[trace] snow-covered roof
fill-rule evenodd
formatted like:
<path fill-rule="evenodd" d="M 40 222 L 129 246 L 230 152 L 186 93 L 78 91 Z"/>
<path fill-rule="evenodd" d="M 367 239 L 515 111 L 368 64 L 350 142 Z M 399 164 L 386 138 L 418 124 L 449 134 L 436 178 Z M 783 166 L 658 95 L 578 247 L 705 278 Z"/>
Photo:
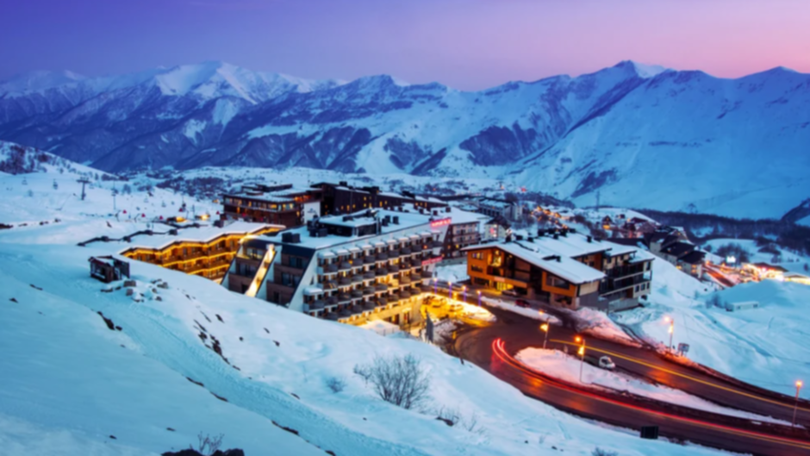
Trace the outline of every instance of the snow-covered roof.
<path fill-rule="evenodd" d="M 275 228 L 277 232 L 285 228 L 281 225 L 273 225 L 261 223 L 253 223 L 237 220 L 222 228 L 211 225 L 205 225 L 198 228 L 192 227 L 177 229 L 177 235 L 164 234 L 142 235 L 133 237 L 131 243 L 127 244 L 125 251 L 138 248 L 156 249 L 160 250 L 178 242 L 198 242 L 205 243 L 210 242 L 223 235 L 238 234 L 254 234 Z M 161 227 L 154 227 L 154 233 L 167 233 L 173 227 L 169 226 Z"/>
<path fill-rule="evenodd" d="M 399 238 L 430 231 L 430 215 L 412 211 L 405 211 L 378 209 L 376 213 L 376 218 L 382 220 L 385 216 L 398 217 L 399 223 L 380 224 L 380 234 L 360 236 L 345 236 L 330 234 L 323 236 L 311 236 L 307 226 L 303 226 L 285 230 L 284 233 L 296 233 L 300 235 L 300 242 L 292 244 L 298 246 L 317 250 L 335 248 L 348 249 L 352 247 L 363 248 L 370 248 L 366 245 L 370 243 L 376 246 L 384 246 L 386 242 L 396 244 Z M 375 219 L 366 215 L 368 211 L 362 211 L 352 214 L 352 220 L 343 220 L 343 215 L 323 217 L 318 220 L 326 225 L 353 227 L 370 225 L 376 223 Z M 281 240 L 281 236 L 265 237 L 268 242 L 276 244 L 289 244 Z"/>
<path fill-rule="evenodd" d="M 460 209 L 456 207 L 448 206 L 450 210 L 449 214 L 445 209 L 439 214 L 443 216 L 448 216 L 452 219 L 452 224 L 456 224 L 483 223 L 490 219 L 488 216 L 475 212 L 471 212 Z"/>
<path fill-rule="evenodd" d="M 581 284 L 600 280 L 605 277 L 604 273 L 569 257 L 562 255 L 543 246 L 522 241 L 496 244 L 486 244 L 467 247 L 463 251 L 491 248 L 498 248 L 572 283 Z"/>

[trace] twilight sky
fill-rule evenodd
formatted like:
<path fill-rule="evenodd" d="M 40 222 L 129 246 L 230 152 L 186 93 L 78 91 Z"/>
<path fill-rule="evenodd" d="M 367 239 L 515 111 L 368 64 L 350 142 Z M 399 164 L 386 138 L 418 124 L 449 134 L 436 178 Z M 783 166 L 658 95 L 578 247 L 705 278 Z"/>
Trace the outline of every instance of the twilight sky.
<path fill-rule="evenodd" d="M 550 75 L 587 73 L 627 59 L 679 69 L 700 69 L 717 76 L 736 77 L 781 65 L 810 74 L 810 0 L 229 0 L 25 0 L 4 2 L 0 42 L 0 81 L 22 71 L 67 69 L 90 76 L 130 72 L 155 67 L 219 59 L 254 70 L 280 72 L 302 77 L 351 79 L 365 75 L 387 73 L 411 83 L 436 81 L 461 89 L 480 89 L 513 80 L 536 80 Z"/>

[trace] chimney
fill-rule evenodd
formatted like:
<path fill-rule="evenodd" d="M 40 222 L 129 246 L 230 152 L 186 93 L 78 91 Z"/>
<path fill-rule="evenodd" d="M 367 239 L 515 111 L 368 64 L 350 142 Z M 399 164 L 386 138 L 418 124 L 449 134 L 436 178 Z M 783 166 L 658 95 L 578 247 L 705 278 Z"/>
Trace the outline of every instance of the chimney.
<path fill-rule="evenodd" d="M 592 243 L 592 236 L 588 235 L 587 237 L 587 241 L 588 243 Z"/>
<path fill-rule="evenodd" d="M 392 221 L 392 223 L 398 225 L 399 223 L 399 216 L 393 216 Z"/>

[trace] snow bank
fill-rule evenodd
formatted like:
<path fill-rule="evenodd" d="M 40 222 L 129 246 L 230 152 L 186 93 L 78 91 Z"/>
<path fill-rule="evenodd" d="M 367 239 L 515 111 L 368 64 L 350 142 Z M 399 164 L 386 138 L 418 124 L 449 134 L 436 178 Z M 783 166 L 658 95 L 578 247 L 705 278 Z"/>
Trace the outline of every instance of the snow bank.
<path fill-rule="evenodd" d="M 617 372 L 602 369 L 587 363 L 583 363 L 578 357 L 568 355 L 556 350 L 547 350 L 536 348 L 528 348 L 519 352 L 515 358 L 534 370 L 573 384 L 579 384 L 613 391 L 626 392 L 640 396 L 685 407 L 731 416 L 755 420 L 789 425 L 790 423 L 780 420 L 762 416 L 721 406 L 679 390 L 649 383 L 640 379 Z M 582 380 L 580 383 L 580 367 L 582 367 Z"/>

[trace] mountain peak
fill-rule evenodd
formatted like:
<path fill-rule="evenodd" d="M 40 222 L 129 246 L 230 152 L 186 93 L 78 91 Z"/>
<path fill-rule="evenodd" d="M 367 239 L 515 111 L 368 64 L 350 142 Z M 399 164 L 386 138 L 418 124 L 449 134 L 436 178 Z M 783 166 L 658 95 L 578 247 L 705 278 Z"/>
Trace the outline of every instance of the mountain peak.
<path fill-rule="evenodd" d="M 654 77 L 661 73 L 672 70 L 659 65 L 644 64 L 630 60 L 624 60 L 615 65 L 615 68 L 624 68 L 633 71 L 640 77 L 645 79 Z"/>
<path fill-rule="evenodd" d="M 0 83 L 0 93 L 24 93 L 41 91 L 81 81 L 85 79 L 85 77 L 76 73 L 65 70 L 60 71 L 31 71 L 18 74 L 7 80 Z"/>

